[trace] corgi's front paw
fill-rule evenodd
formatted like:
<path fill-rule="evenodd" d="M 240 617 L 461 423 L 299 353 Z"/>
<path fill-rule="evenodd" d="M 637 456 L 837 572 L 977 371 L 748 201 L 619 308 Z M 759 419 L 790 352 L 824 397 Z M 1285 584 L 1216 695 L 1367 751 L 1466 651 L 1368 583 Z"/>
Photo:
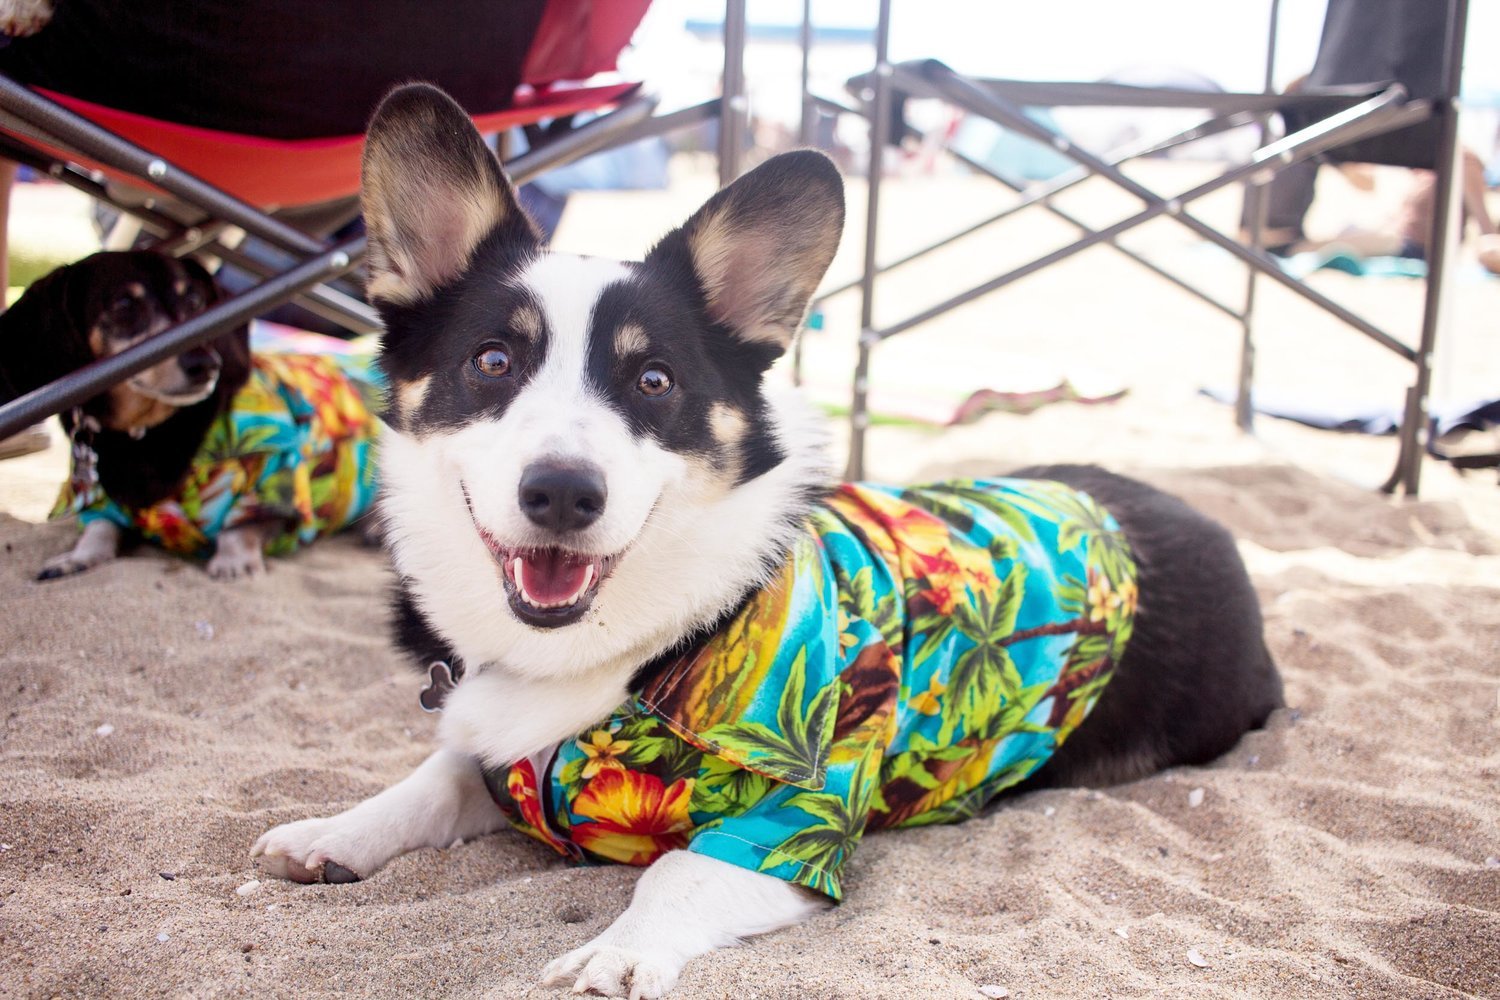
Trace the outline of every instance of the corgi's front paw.
<path fill-rule="evenodd" d="M 609 997 L 628 997 L 632 1000 L 651 1000 L 662 997 L 676 985 L 684 963 L 670 952 L 618 946 L 610 941 L 611 934 L 607 931 L 593 941 L 549 963 L 543 971 L 542 983 L 549 986 L 570 985 L 575 993 L 592 992 Z"/>
<path fill-rule="evenodd" d="M 359 881 L 367 871 L 359 862 L 357 845 L 342 829 L 338 817 L 309 819 L 277 826 L 263 834 L 251 848 L 251 857 L 260 859 L 260 867 L 272 876 L 306 884 L 318 882 L 341 883 Z"/>

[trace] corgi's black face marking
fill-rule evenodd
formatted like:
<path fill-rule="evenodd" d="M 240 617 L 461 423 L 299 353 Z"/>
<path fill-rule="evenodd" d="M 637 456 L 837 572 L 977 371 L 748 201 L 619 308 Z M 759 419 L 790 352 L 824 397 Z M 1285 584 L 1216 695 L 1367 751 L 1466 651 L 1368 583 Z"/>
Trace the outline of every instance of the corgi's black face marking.
<path fill-rule="evenodd" d="M 534 247 L 494 239 L 494 247 L 481 246 L 472 269 L 419 305 L 387 307 L 381 366 L 392 387 L 390 420 L 398 427 L 412 433 L 460 427 L 475 419 L 499 419 L 515 396 L 545 362 L 550 338 L 545 313 L 530 289 L 517 277 L 538 254 Z M 510 358 L 510 374 L 502 379 L 483 379 L 471 362 L 486 345 L 500 345 Z"/>
<path fill-rule="evenodd" d="M 703 459 L 737 483 L 762 473 L 783 457 L 766 420 L 761 395 L 763 376 L 780 352 L 769 344 L 745 343 L 708 318 L 704 301 L 695 283 L 646 263 L 635 267 L 632 279 L 607 286 L 598 296 L 591 319 L 587 376 L 604 402 L 622 416 L 635 436 L 649 436 L 666 450 Z M 671 391 L 656 397 L 641 391 L 641 376 L 656 371 L 670 377 Z"/>

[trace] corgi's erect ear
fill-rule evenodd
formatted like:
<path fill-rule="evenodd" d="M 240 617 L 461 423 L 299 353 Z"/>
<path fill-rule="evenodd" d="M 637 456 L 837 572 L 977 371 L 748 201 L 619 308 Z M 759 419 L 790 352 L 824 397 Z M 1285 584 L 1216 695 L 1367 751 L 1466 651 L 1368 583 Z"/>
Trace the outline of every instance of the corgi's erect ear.
<path fill-rule="evenodd" d="M 430 85 L 412 84 L 397 88 L 384 99 L 371 120 L 363 156 L 361 200 L 369 239 L 370 298 L 405 304 L 419 300 L 460 274 L 480 241 L 499 227 L 508 227 L 516 239 L 540 242 L 535 229 L 520 207 L 513 189 L 463 109 L 444 92 Z"/>
<path fill-rule="evenodd" d="M 776 156 L 719 191 L 681 227 L 664 238 L 648 255 L 646 265 L 673 269 L 690 268 L 705 299 L 710 317 L 745 342 L 786 349 L 805 319 L 808 303 L 837 251 L 844 220 L 843 182 L 832 162 L 820 153 L 804 150 Z"/>

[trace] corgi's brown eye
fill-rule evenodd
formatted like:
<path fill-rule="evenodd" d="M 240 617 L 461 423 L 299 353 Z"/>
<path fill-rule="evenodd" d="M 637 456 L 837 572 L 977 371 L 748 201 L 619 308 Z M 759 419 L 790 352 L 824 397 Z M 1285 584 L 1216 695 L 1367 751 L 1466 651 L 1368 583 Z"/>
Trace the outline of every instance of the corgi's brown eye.
<path fill-rule="evenodd" d="M 671 392 L 673 384 L 670 374 L 662 368 L 651 368 L 643 372 L 638 381 L 638 388 L 644 394 L 651 397 L 657 397 L 664 396 Z"/>
<path fill-rule="evenodd" d="M 496 346 L 491 346 L 483 349 L 474 357 L 473 365 L 479 373 L 490 378 L 498 378 L 507 375 L 510 370 L 510 359 L 506 351 Z"/>

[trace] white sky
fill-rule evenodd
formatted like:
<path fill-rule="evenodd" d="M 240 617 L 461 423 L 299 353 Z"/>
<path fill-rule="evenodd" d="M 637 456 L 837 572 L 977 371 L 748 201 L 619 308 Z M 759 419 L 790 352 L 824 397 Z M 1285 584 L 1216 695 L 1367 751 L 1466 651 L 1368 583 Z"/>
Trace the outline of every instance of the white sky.
<path fill-rule="evenodd" d="M 1205 74 L 1229 90 L 1260 90 L 1263 79 L 1270 0 L 893 0 L 892 55 L 897 59 L 936 57 L 968 73 L 1022 79 L 1093 80 L 1124 67 L 1179 68 Z M 1500 0 L 1471 0 L 1465 89 L 1472 99 L 1500 102 Z M 1316 53 L 1326 0 L 1282 0 L 1277 77 L 1280 84 L 1308 71 Z M 821 25 L 855 28 L 874 24 L 875 0 L 814 0 L 814 21 Z M 799 24 L 802 0 L 748 0 L 751 23 Z M 656 0 L 676 17 L 707 21 L 722 20 L 723 0 Z"/>

